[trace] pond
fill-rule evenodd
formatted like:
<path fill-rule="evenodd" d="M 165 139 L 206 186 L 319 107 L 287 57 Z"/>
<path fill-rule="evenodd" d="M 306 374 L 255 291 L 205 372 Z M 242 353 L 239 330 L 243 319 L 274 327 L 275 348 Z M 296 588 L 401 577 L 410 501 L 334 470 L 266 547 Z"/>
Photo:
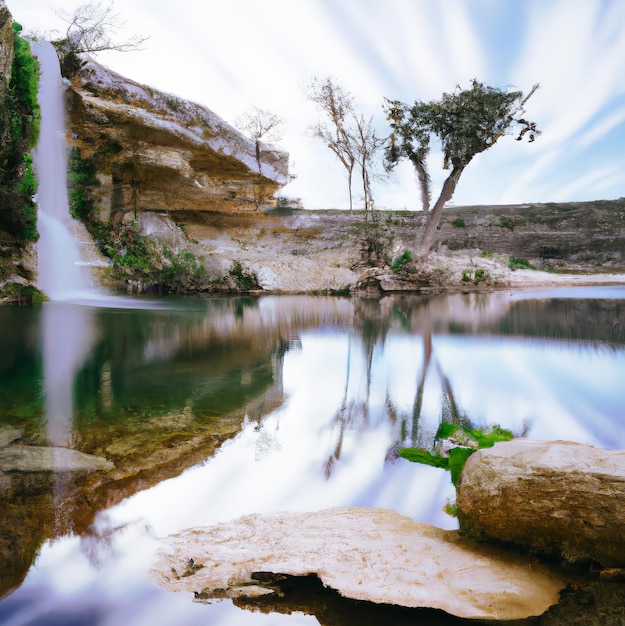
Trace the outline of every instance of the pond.
<path fill-rule="evenodd" d="M 188 527 L 208 525 L 255 512 L 309 511 L 338 506 L 374 506 L 390 508 L 413 519 L 451 529 L 458 523 L 443 510 L 455 494 L 447 472 L 411 463 L 396 455 L 401 446 L 429 447 L 441 420 L 484 426 L 498 424 L 530 439 L 571 440 L 607 449 L 625 449 L 625 430 L 621 428 L 625 396 L 625 286 L 356 299 L 319 296 L 278 296 L 201 299 L 115 299 L 97 303 L 49 303 L 33 308 L 0 307 L 0 435 L 22 429 L 21 445 L 69 448 L 110 460 L 114 469 L 88 473 L 0 471 L 0 623 L 13 625 L 134 624 L 262 625 L 411 623 L 417 613 L 381 607 L 363 618 L 361 605 L 324 598 L 325 613 L 301 600 L 284 609 L 251 610 L 227 600 L 204 605 L 188 595 L 167 593 L 150 572 L 160 538 Z M 429 616 L 427 623 L 451 623 L 441 616 Z"/>

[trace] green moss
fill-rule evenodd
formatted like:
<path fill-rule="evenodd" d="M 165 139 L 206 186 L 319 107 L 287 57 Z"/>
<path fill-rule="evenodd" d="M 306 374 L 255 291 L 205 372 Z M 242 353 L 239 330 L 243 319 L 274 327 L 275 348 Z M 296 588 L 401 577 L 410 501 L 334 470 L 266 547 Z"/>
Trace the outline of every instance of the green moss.
<path fill-rule="evenodd" d="M 478 449 L 491 447 L 497 442 L 511 440 L 514 436 L 512 432 L 496 425 L 489 429 L 476 429 L 451 423 L 443 422 L 439 427 L 434 440 L 434 449 L 441 440 L 449 440 L 458 444 L 449 450 L 448 456 L 424 449 L 408 448 L 400 448 L 399 455 L 407 460 L 445 469 L 450 471 L 453 485 L 457 487 L 466 460 Z"/>

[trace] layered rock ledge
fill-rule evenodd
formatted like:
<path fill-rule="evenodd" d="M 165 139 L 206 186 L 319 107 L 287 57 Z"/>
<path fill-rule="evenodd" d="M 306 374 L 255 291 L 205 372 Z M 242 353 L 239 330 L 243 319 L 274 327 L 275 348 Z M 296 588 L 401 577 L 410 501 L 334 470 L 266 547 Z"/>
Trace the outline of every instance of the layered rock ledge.
<path fill-rule="evenodd" d="M 493 448 L 480 450 L 469 458 L 463 470 L 457 492 L 458 515 L 462 531 L 476 539 L 509 543 L 534 552 L 571 561 L 597 562 L 606 567 L 625 568 L 625 451 L 608 451 L 577 443 L 557 441 L 551 442 L 519 439 L 496 444 Z"/>
<path fill-rule="evenodd" d="M 531 560 L 494 547 L 476 544 L 460 537 L 458 533 L 419 523 L 390 510 L 363 508 L 340 508 L 311 513 L 288 513 L 247 516 L 231 522 L 205 528 L 189 529 L 167 539 L 153 573 L 156 580 L 168 590 L 193 592 L 201 599 L 247 597 L 271 592 L 262 586 L 267 573 L 301 576 L 316 574 L 324 584 L 348 598 L 409 607 L 436 608 L 458 617 L 506 620 L 521 619 L 541 614 L 557 601 L 564 582 L 556 572 Z"/>

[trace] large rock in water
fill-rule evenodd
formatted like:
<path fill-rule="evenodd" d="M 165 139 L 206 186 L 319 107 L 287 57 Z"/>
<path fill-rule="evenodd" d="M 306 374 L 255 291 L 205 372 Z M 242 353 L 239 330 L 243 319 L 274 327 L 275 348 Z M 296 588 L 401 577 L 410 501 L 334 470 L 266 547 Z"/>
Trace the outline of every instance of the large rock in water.
<path fill-rule="evenodd" d="M 551 556 L 562 557 L 570 561 L 595 561 L 607 567 L 625 567 L 625 451 L 605 451 L 591 446 L 561 441 L 549 442 L 518 439 L 478 451 L 469 458 L 463 470 L 457 492 L 457 506 L 461 530 L 474 538 L 507 542 Z"/>
<path fill-rule="evenodd" d="M 458 533 L 419 523 L 390 510 L 365 508 L 339 508 L 310 513 L 287 513 L 247 516 L 234 521 L 206 528 L 189 529 L 167 539 L 154 572 L 156 580 L 170 591 L 194 591 L 198 598 L 248 597 L 271 592 L 258 586 L 269 576 L 252 576 L 257 572 L 298 576 L 317 574 L 325 586 L 335 589 L 344 597 L 384 604 L 441 609 L 450 614 L 465 618 L 520 619 L 541 614 L 558 601 L 558 593 L 565 583 L 553 571 L 530 560 L 497 548 L 475 544 L 460 537 Z"/>

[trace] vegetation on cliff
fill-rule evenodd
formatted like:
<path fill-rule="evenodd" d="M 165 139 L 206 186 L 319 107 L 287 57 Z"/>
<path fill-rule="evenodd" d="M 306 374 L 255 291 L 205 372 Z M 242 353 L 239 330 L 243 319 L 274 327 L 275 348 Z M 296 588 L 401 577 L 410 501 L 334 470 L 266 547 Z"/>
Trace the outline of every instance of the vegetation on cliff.
<path fill-rule="evenodd" d="M 25 266 L 22 257 L 27 245 L 38 239 L 36 205 L 34 200 L 37 189 L 37 183 L 32 167 L 32 158 L 29 153 L 38 138 L 40 116 L 37 98 L 39 65 L 31 53 L 30 44 L 20 36 L 21 26 L 11 22 L 8 12 L 5 8 L 1 17 L 3 34 L 0 47 L 10 48 L 2 51 L 2 58 L 6 63 L 0 74 L 0 286 L 0 300 L 5 301 L 29 302 L 40 297 L 35 288 L 22 286 L 19 281 L 29 281 L 33 279 L 32 271 Z"/>
<path fill-rule="evenodd" d="M 0 162 L 2 166 L 0 170 L 0 228 L 5 234 L 5 238 L 16 242 L 33 241 L 38 238 L 36 223 L 36 206 L 33 198 L 37 188 L 36 180 L 32 169 L 32 159 L 28 152 L 37 140 L 39 125 L 39 109 L 37 98 L 39 68 L 38 63 L 31 53 L 29 43 L 18 35 L 21 27 L 14 23 L 14 54 L 10 80 L 0 77 Z"/>

